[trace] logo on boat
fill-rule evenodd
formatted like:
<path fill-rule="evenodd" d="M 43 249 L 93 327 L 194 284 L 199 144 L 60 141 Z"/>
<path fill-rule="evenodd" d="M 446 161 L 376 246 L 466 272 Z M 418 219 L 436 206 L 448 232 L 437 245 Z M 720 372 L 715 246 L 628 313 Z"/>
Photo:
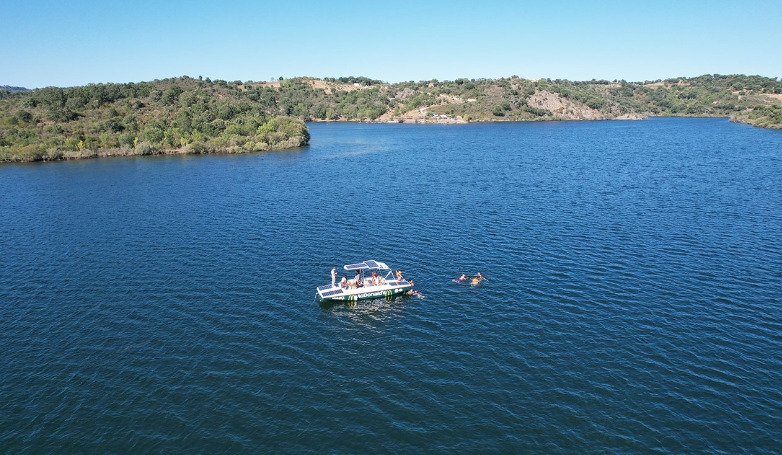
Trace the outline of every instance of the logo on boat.
<path fill-rule="evenodd" d="M 358 301 L 356 300 L 372 297 L 390 297 L 395 295 L 394 288 L 386 290 L 368 293 L 357 294 L 346 296 L 345 300 L 350 301 Z"/>

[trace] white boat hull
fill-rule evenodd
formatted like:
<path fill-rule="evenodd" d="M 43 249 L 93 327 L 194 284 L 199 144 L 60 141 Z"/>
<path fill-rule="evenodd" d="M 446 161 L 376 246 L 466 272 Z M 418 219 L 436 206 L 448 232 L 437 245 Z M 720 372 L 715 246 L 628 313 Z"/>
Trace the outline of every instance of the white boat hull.
<path fill-rule="evenodd" d="M 317 289 L 318 300 L 323 302 L 332 301 L 352 301 L 392 297 L 406 292 L 412 289 L 412 285 L 405 280 L 397 282 L 392 282 L 382 285 L 367 286 L 355 288 L 342 288 L 338 285 L 330 286 L 322 286 Z"/>

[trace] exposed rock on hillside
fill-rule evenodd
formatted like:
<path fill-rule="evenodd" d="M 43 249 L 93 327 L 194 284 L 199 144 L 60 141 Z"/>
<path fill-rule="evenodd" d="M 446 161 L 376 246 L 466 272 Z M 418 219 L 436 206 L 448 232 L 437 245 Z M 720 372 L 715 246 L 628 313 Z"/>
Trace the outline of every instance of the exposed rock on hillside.
<path fill-rule="evenodd" d="M 600 120 L 608 118 L 604 114 L 581 103 L 577 103 L 561 97 L 559 94 L 546 91 L 538 91 L 527 98 L 528 105 L 539 109 L 543 109 L 551 112 L 559 118 L 570 120 Z"/>

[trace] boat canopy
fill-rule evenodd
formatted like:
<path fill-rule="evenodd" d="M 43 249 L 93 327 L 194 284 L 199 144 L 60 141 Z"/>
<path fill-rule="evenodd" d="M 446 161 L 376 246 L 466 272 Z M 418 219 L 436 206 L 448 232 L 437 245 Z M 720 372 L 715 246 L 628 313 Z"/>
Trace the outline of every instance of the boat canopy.
<path fill-rule="evenodd" d="M 391 270 L 385 263 L 372 260 L 368 260 L 360 263 L 344 265 L 344 270 Z"/>

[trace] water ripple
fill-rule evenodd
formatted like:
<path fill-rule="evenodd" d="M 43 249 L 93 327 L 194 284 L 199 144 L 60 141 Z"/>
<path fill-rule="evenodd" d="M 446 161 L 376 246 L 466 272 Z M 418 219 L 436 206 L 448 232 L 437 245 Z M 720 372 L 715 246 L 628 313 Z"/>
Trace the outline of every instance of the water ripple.
<path fill-rule="evenodd" d="M 11 452 L 474 452 L 577 452 L 776 453 L 782 442 L 782 350 L 782 253 L 781 134 L 710 119 L 656 119 L 643 122 L 580 122 L 458 126 L 313 124 L 311 146 L 300 151 L 236 156 L 200 156 L 127 159 L 0 167 L 0 396 L 0 446 Z M 370 258 L 383 260 L 414 278 L 425 298 L 402 297 L 343 305 L 317 305 L 313 288 L 328 281 L 331 267 Z M 481 271 L 490 279 L 476 287 L 452 282 L 456 275 Z"/>

